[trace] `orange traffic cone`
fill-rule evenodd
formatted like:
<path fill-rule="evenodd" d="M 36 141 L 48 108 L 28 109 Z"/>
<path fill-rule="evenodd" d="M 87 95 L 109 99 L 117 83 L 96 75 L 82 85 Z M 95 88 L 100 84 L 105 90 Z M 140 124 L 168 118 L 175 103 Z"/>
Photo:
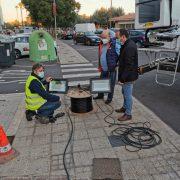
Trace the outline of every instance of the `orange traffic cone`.
<path fill-rule="evenodd" d="M 3 164 L 13 159 L 19 155 L 19 154 L 16 150 L 12 148 L 6 135 L 4 131 L 2 126 L 0 126 L 0 164 Z"/>

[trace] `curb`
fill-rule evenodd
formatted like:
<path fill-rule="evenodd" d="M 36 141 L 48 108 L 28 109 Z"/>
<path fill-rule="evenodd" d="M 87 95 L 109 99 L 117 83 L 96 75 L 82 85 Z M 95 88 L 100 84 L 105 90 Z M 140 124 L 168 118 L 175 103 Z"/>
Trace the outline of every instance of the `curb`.
<path fill-rule="evenodd" d="M 10 125 L 6 133 L 8 137 L 9 136 L 15 136 L 16 133 L 20 124 L 24 117 L 25 114 L 24 111 L 25 104 L 24 97 L 23 95 L 22 99 L 19 104 L 16 112 L 12 123 Z"/>

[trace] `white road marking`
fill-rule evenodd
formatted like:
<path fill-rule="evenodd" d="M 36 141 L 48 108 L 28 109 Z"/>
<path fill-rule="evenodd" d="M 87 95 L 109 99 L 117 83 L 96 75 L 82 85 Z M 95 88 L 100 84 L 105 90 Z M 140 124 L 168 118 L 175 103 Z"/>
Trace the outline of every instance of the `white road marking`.
<path fill-rule="evenodd" d="M 89 73 L 85 74 L 73 74 L 63 75 L 63 78 L 66 78 L 64 79 L 69 78 L 77 78 L 84 77 L 88 77 L 93 76 L 91 77 L 95 76 L 99 76 L 101 74 L 99 73 Z"/>
<path fill-rule="evenodd" d="M 61 65 L 61 68 L 70 67 L 82 67 L 85 66 L 83 67 L 89 66 L 93 66 L 93 64 L 89 63 L 87 64 L 73 64 L 65 65 Z"/>
<path fill-rule="evenodd" d="M 94 70 L 92 71 L 97 71 L 97 68 L 81 68 L 77 69 L 63 69 L 62 72 L 78 72 L 81 71 L 79 72 L 85 71 L 89 71 Z"/>
<path fill-rule="evenodd" d="M 7 71 L 3 71 L 3 73 L 7 73 L 16 72 L 30 72 L 32 71 L 20 70 L 5 70 Z"/>
<path fill-rule="evenodd" d="M 23 78 L 27 78 L 27 76 L 23 76 L 25 77 L 0 77 L 1 80 L 2 78 L 5 79 L 14 79 Z"/>
<path fill-rule="evenodd" d="M 25 82 L 24 80 L 16 80 L 12 81 L 2 82 L 0 82 L 0 84 L 7 84 L 12 83 Z"/>

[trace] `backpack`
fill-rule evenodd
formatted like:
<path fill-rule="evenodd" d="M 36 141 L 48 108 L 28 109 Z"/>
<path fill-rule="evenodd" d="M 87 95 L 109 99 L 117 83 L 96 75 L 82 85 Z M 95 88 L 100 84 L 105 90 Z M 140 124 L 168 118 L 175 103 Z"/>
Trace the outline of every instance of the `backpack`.
<path fill-rule="evenodd" d="M 116 51 L 116 39 L 114 38 L 110 40 L 110 44 L 108 49 L 107 50 L 106 57 L 108 69 L 108 71 L 112 72 L 113 70 L 114 72 L 117 65 L 118 59 L 118 55 Z"/>

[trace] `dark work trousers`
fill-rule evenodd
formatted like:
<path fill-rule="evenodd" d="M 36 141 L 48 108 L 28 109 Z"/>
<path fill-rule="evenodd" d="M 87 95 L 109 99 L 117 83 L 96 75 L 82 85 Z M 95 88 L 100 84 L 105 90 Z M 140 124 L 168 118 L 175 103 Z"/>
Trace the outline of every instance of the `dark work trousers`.
<path fill-rule="evenodd" d="M 59 101 L 55 102 L 47 102 L 40 107 L 37 112 L 37 114 L 41 116 L 52 117 L 54 113 L 54 111 L 60 107 L 61 106 L 61 102 Z"/>
<path fill-rule="evenodd" d="M 111 93 L 108 93 L 107 101 L 108 100 L 110 100 L 110 102 L 113 98 L 114 93 L 114 89 L 116 81 L 116 73 L 117 75 L 116 71 L 116 70 L 112 72 L 104 71 L 102 71 L 100 77 L 101 78 L 103 79 L 108 78 L 110 79 L 111 91 Z M 103 97 L 104 97 L 104 93 L 99 93 L 98 96 Z"/>

